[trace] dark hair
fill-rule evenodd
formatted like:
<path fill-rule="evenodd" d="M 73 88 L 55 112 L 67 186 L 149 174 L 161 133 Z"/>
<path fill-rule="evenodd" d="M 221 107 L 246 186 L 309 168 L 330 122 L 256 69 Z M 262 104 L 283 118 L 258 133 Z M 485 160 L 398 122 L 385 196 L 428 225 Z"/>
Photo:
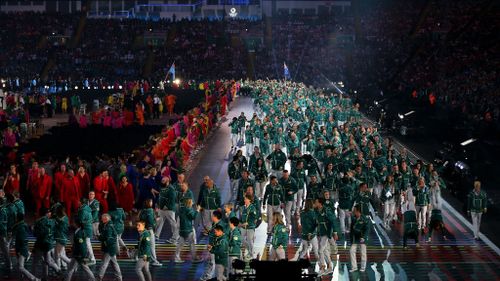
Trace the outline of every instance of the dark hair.
<path fill-rule="evenodd" d="M 65 209 L 63 206 L 64 205 L 58 204 L 55 209 L 55 213 L 57 217 L 61 218 L 65 216 L 66 216 Z"/>
<path fill-rule="evenodd" d="M 224 228 L 220 225 L 218 225 L 214 227 L 215 230 L 224 232 Z"/>
<path fill-rule="evenodd" d="M 238 226 L 240 222 L 238 218 L 236 217 L 231 217 L 229 220 L 229 221 L 233 226 L 238 227 Z"/>
<path fill-rule="evenodd" d="M 319 203 L 323 206 L 325 203 L 325 199 L 323 198 L 318 198 L 316 199 L 318 203 Z"/>
<path fill-rule="evenodd" d="M 219 220 L 223 219 L 222 218 L 222 214 L 221 211 L 217 210 L 215 210 L 212 215 L 213 216 L 217 218 Z"/>
<path fill-rule="evenodd" d="M 304 211 L 307 211 L 313 209 L 313 200 L 311 199 L 306 199 L 304 207 Z"/>
<path fill-rule="evenodd" d="M 354 207 L 353 211 L 356 212 L 357 211 L 361 213 L 361 206 L 358 204 L 357 203 Z"/>

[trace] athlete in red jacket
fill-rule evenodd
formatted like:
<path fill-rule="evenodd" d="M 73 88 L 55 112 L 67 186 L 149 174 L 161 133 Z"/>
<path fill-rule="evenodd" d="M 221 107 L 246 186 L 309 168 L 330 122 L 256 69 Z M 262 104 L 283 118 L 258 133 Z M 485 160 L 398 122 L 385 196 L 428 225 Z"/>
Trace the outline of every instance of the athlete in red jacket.
<path fill-rule="evenodd" d="M 32 181 L 34 185 L 31 191 L 35 202 L 35 214 L 39 214 L 40 207 L 49 208 L 50 206 L 50 198 L 52 190 L 52 177 L 51 177 L 45 173 L 45 168 L 41 167 L 38 170 L 38 174 L 36 180 Z"/>

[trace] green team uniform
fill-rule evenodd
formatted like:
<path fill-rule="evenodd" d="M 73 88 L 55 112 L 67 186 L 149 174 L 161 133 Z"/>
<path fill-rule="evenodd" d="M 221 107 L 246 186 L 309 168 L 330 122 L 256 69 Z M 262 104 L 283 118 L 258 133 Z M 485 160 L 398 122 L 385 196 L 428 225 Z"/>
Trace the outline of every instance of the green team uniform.
<path fill-rule="evenodd" d="M 257 208 L 254 204 L 250 204 L 248 207 L 244 206 L 242 207 L 241 218 L 241 223 L 243 224 L 247 224 L 246 226 L 242 226 L 242 228 L 247 229 L 255 229 L 258 218 L 258 213 L 256 209 Z"/>
<path fill-rule="evenodd" d="M 189 234 L 193 232 L 193 221 L 196 217 L 198 213 L 198 212 L 192 208 L 188 208 L 184 206 L 183 206 L 179 208 L 179 235 L 184 238 L 188 238 Z"/>
<path fill-rule="evenodd" d="M 13 225 L 12 234 L 14 238 L 15 244 L 15 250 L 16 254 L 23 255 L 21 256 L 27 257 L 29 256 L 28 239 L 28 225 L 23 221 L 18 222 Z"/>
<path fill-rule="evenodd" d="M 80 228 L 75 231 L 75 233 L 73 239 L 72 255 L 74 259 L 78 261 L 80 263 L 86 263 L 88 260 L 87 256 L 88 252 L 86 243 L 85 241 L 89 236 L 86 235 L 85 230 L 84 230 Z"/>
<path fill-rule="evenodd" d="M 271 169 L 279 171 L 281 171 L 284 169 L 287 159 L 285 153 L 284 153 L 280 150 L 275 150 L 265 159 L 269 160 L 271 163 Z"/>
<path fill-rule="evenodd" d="M 77 222 L 81 223 L 83 226 L 83 231 L 85 232 L 85 236 L 88 237 L 92 237 L 92 221 L 93 221 L 91 209 L 87 204 L 81 206 L 78 210 L 77 217 Z"/>
<path fill-rule="evenodd" d="M 416 212 L 413 210 L 409 210 L 404 213 L 404 227 L 403 242 L 403 246 L 406 247 L 408 238 L 414 238 L 416 243 L 417 241 L 418 243 L 418 228 Z"/>
<path fill-rule="evenodd" d="M 473 191 L 469 193 L 468 198 L 467 210 L 471 212 L 481 213 L 485 212 L 484 211 L 487 207 L 487 196 L 485 192 L 480 190 L 479 194 Z"/>
<path fill-rule="evenodd" d="M 159 208 L 163 210 L 167 210 L 174 211 L 176 210 L 177 194 L 174 187 L 170 184 L 168 187 L 162 188 L 159 194 Z"/>
<path fill-rule="evenodd" d="M 36 239 L 34 248 L 41 250 L 43 252 L 47 252 L 53 249 L 55 245 L 54 236 L 54 221 L 46 216 L 43 216 L 36 221 L 34 227 L 34 235 Z"/>
<path fill-rule="evenodd" d="M 204 186 L 201 188 L 197 203 L 203 208 L 207 210 L 214 210 L 220 207 L 221 205 L 221 196 L 217 187 L 214 185 L 213 187 L 209 189 L 208 187 Z"/>
<path fill-rule="evenodd" d="M 288 201 L 292 201 L 294 200 L 294 196 L 298 191 L 297 184 L 293 177 L 288 177 L 288 179 L 281 178 L 279 181 L 279 183 L 283 188 L 285 196 L 285 200 Z"/>
<path fill-rule="evenodd" d="M 334 233 L 338 233 L 339 231 L 339 223 L 333 212 L 328 208 L 324 207 L 320 210 L 317 210 L 316 213 L 315 212 L 318 228 L 318 236 L 325 236 L 329 238 L 332 238 Z"/>
<path fill-rule="evenodd" d="M 301 238 L 304 240 L 310 241 L 311 240 L 316 236 L 317 232 L 317 228 L 318 224 L 316 212 L 313 210 L 309 210 L 307 211 L 302 211 L 300 214 L 300 218 L 302 229 Z"/>
<path fill-rule="evenodd" d="M 354 191 L 351 185 L 347 184 L 342 184 L 339 190 L 339 208 L 345 210 L 351 210 L 353 206 L 354 196 Z"/>
<path fill-rule="evenodd" d="M 152 238 L 149 231 L 146 230 L 141 233 L 140 234 L 137 246 L 136 245 L 138 259 L 142 259 L 145 261 L 149 261 L 151 258 L 151 249 L 150 242 Z"/>
<path fill-rule="evenodd" d="M 288 241 L 288 231 L 284 224 L 275 224 L 273 228 L 273 232 L 272 241 L 271 243 L 274 249 L 278 249 L 280 245 L 281 246 L 282 246 L 285 252 L 286 252 Z"/>
<path fill-rule="evenodd" d="M 67 216 L 62 216 L 64 217 L 58 217 L 54 218 L 55 225 L 54 228 L 54 234 L 55 242 L 58 244 L 65 246 L 67 244 L 69 237 L 69 220 Z"/>
<path fill-rule="evenodd" d="M 242 240 L 241 236 L 241 232 L 239 228 L 237 227 L 236 227 L 232 230 L 231 230 L 229 234 L 228 251 L 229 256 L 231 256 L 240 257 L 242 252 L 241 251 Z"/>
<path fill-rule="evenodd" d="M 113 225 L 118 236 L 124 232 L 124 223 L 126 219 L 126 216 L 124 210 L 121 208 L 117 208 L 116 210 L 112 210 L 107 213 L 111 216 L 111 219 L 113 223 Z"/>
<path fill-rule="evenodd" d="M 139 215 L 139 220 L 145 222 L 145 227 L 147 230 L 151 229 L 155 229 L 156 225 L 156 221 L 154 213 L 154 210 L 151 208 L 146 208 L 142 210 L 141 211 Z"/>
<path fill-rule="evenodd" d="M 418 206 L 425 206 L 429 205 L 430 201 L 429 197 L 428 188 L 426 187 L 422 188 L 418 188 L 415 190 L 414 191 L 415 201 L 415 205 Z"/>
<path fill-rule="evenodd" d="M 227 235 L 223 235 L 219 237 L 214 237 L 214 239 L 210 253 L 214 254 L 215 260 L 215 264 L 224 265 L 222 266 L 227 267 L 228 257 L 228 242 L 226 236 Z"/>
<path fill-rule="evenodd" d="M 274 186 L 270 184 L 266 185 L 266 189 L 264 197 L 264 204 L 266 203 L 272 206 L 278 206 L 283 203 L 285 202 L 284 188 L 280 185 L 278 184 Z"/>
<path fill-rule="evenodd" d="M 366 192 L 358 192 L 357 196 L 356 197 L 355 204 L 357 204 L 361 207 L 361 211 L 362 215 L 367 216 L 369 215 L 369 208 L 371 199 L 371 195 L 369 191 L 364 191 Z"/>
<path fill-rule="evenodd" d="M 111 256 L 116 256 L 118 248 L 117 247 L 117 233 L 115 229 L 112 221 L 110 221 L 105 224 L 101 223 L 99 226 L 99 241 L 101 241 L 101 248 L 103 252 L 108 254 Z"/>
<path fill-rule="evenodd" d="M 361 215 L 358 219 L 354 215 L 352 219 L 351 230 L 350 235 L 351 243 L 355 244 L 359 244 L 361 242 L 360 239 L 362 238 L 364 239 L 364 243 L 367 244 L 368 242 L 369 234 L 371 230 L 371 221 L 365 216 Z"/>
<path fill-rule="evenodd" d="M 92 219 L 92 223 L 98 223 L 99 221 L 99 220 L 100 202 L 96 199 L 95 199 L 88 203 L 88 204 L 91 210 Z"/>

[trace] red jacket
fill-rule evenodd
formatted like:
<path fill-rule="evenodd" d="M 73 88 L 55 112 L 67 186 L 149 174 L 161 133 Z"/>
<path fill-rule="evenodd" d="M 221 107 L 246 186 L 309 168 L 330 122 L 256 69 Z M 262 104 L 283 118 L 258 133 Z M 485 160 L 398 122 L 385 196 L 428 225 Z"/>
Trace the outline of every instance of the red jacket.
<path fill-rule="evenodd" d="M 46 174 L 42 175 L 44 176 L 37 177 L 35 188 L 32 191 L 33 197 L 39 199 L 41 199 L 50 198 L 52 190 L 52 177 Z"/>
<path fill-rule="evenodd" d="M 133 186 L 129 183 L 125 186 L 124 186 L 120 183 L 117 188 L 118 188 L 118 197 L 117 201 L 124 210 L 125 212 L 129 212 L 133 209 L 134 203 L 134 197 Z"/>
<path fill-rule="evenodd" d="M 64 202 L 67 202 L 76 200 L 80 200 L 81 197 L 80 192 L 79 182 L 77 178 L 73 177 L 73 178 L 66 176 L 62 181 L 62 189 L 61 191 L 62 197 L 61 197 Z"/>
<path fill-rule="evenodd" d="M 54 178 L 54 185 L 55 189 L 54 192 L 56 196 L 60 199 L 62 199 L 61 194 L 61 193 L 63 186 L 63 179 L 67 176 L 67 172 L 63 172 L 59 171 L 55 173 Z"/>
<path fill-rule="evenodd" d="M 86 172 L 82 177 L 79 173 L 75 176 L 78 180 L 79 184 L 80 192 L 81 195 L 86 197 L 88 194 L 90 190 L 90 179 L 88 174 Z"/>

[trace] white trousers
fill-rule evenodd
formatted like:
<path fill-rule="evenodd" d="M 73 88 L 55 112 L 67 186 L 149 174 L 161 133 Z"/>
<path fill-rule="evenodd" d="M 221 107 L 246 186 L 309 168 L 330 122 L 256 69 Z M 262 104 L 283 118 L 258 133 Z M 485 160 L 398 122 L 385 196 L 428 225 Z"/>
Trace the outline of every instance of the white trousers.
<path fill-rule="evenodd" d="M 6 267 L 9 268 L 13 265 L 12 264 L 10 257 L 9 250 L 10 252 L 9 246 L 9 242 L 6 236 L 1 236 L 0 239 L 0 249 L 4 258 Z"/>
<path fill-rule="evenodd" d="M 156 237 L 160 237 L 165 222 L 166 220 L 171 230 L 172 234 L 171 238 L 175 240 L 177 240 L 179 236 L 179 235 L 175 218 L 175 212 L 171 210 L 159 210 L 158 212 L 159 218 L 158 227 L 157 225 L 156 232 Z"/>
<path fill-rule="evenodd" d="M 287 257 L 286 256 L 284 248 L 279 248 L 275 249 L 273 246 L 270 253 L 270 260 L 273 261 L 283 260 Z"/>
<path fill-rule="evenodd" d="M 101 280 L 102 280 L 109 265 L 110 262 L 113 269 L 114 280 L 118 280 L 120 281 L 122 280 L 122 276 L 121 271 L 119 265 L 117 261 L 116 255 L 112 256 L 108 253 L 104 253 L 102 261 L 102 264 L 99 270 L 99 274 L 98 274 Z"/>
<path fill-rule="evenodd" d="M 351 223 L 351 218 L 352 220 L 351 214 L 351 210 L 341 209 L 339 209 L 339 215 L 341 232 L 344 233 L 347 231 L 350 231 Z M 347 225 L 346 223 L 347 220 Z"/>
<path fill-rule="evenodd" d="M 95 278 L 92 272 L 87 264 L 79 263 L 76 259 L 72 259 L 69 265 L 67 275 L 65 279 L 67 281 L 71 281 L 72 279 L 73 274 L 75 273 L 79 265 L 81 266 L 89 279 L 87 280 L 94 281 L 95 281 Z"/>
<path fill-rule="evenodd" d="M 271 232 L 273 228 L 274 224 L 273 223 L 273 214 L 276 212 L 281 212 L 281 209 L 279 205 L 277 206 L 273 206 L 268 204 L 266 207 L 267 211 L 267 232 Z"/>
<path fill-rule="evenodd" d="M 321 265 L 331 266 L 330 265 L 332 261 L 331 258 L 331 247 L 333 246 L 334 255 L 335 254 L 337 254 L 338 250 L 335 239 L 332 237 L 333 238 L 329 238 L 326 236 L 320 236 L 319 239 L 319 261 Z"/>
<path fill-rule="evenodd" d="M 302 208 L 302 204 L 305 197 L 305 190 L 306 189 L 302 188 L 298 190 L 298 191 L 295 195 L 295 213 L 298 214 Z"/>
<path fill-rule="evenodd" d="M 472 221 L 473 225 L 473 228 L 474 238 L 476 238 L 478 237 L 480 232 L 480 228 L 482 212 L 471 212 Z"/>
<path fill-rule="evenodd" d="M 185 238 L 181 236 L 180 235 L 176 245 L 175 259 L 176 261 L 180 261 L 181 260 L 180 255 L 181 249 L 182 251 L 183 246 L 187 245 L 190 247 L 190 251 L 192 260 L 196 259 L 195 258 L 196 252 L 195 243 L 196 245 L 195 232 L 193 231 Z"/>
<path fill-rule="evenodd" d="M 138 276 L 139 281 L 152 281 L 151 272 L 150 274 L 149 265 L 149 261 L 145 261 L 144 259 L 139 258 L 136 263 L 135 269 L 136 273 Z"/>
<path fill-rule="evenodd" d="M 202 221 L 201 222 L 204 229 L 204 230 L 209 231 L 211 230 L 212 224 L 211 217 L 213 213 L 214 210 L 210 210 L 204 209 L 201 213 L 201 217 Z"/>
<path fill-rule="evenodd" d="M 156 244 L 155 239 L 156 241 L 154 234 L 154 230 L 152 229 L 148 229 L 148 230 L 150 233 L 150 238 L 151 256 L 151 261 L 154 263 L 160 262 L 157 259 L 156 253 L 156 249 L 155 244 Z"/>
<path fill-rule="evenodd" d="M 249 229 L 241 228 L 241 234 L 243 242 L 247 250 L 247 255 L 252 258 L 254 257 L 254 247 L 255 233 L 255 229 Z"/>
<path fill-rule="evenodd" d="M 287 201 L 285 205 L 285 211 L 284 209 L 286 224 L 289 229 L 291 229 L 292 225 L 292 219 L 291 221 L 292 216 L 292 212 L 293 206 L 295 202 L 293 201 Z"/>
<path fill-rule="evenodd" d="M 65 245 L 64 245 L 57 243 L 56 243 L 55 247 L 55 251 L 54 255 L 55 261 L 58 267 L 61 267 L 61 261 L 62 261 L 64 265 L 70 265 L 68 264 L 72 261 L 67 257 L 65 249 Z"/>
<path fill-rule="evenodd" d="M 423 206 L 416 206 L 417 220 L 418 224 L 418 228 L 419 230 L 425 228 L 425 227 L 427 224 L 427 205 Z"/>
<path fill-rule="evenodd" d="M 261 202 L 265 193 L 265 186 L 266 186 L 265 182 L 260 182 L 256 181 L 255 184 L 255 196 L 261 200 Z"/>
<path fill-rule="evenodd" d="M 393 200 L 389 200 L 384 203 L 384 224 L 386 224 L 388 226 L 392 219 L 394 219 L 396 212 L 395 214 L 396 206 L 395 201 L 392 199 Z"/>
<path fill-rule="evenodd" d="M 352 244 L 350 250 L 350 257 L 351 265 L 353 270 L 357 270 L 358 269 L 357 262 L 356 254 L 358 246 L 359 246 L 361 253 L 361 268 L 362 270 L 366 269 L 367 259 L 367 257 L 366 244 Z"/>
<path fill-rule="evenodd" d="M 59 273 L 60 269 L 54 261 L 51 256 L 51 253 L 53 250 L 45 252 L 35 248 L 34 250 L 34 254 L 32 266 L 32 271 L 36 276 L 36 269 L 38 265 L 39 262 L 42 262 L 42 267 L 43 273 L 42 278 L 48 279 L 48 273 L 49 267 L 53 269 Z"/>
<path fill-rule="evenodd" d="M 233 204 L 236 200 L 238 191 L 238 187 L 239 179 L 230 179 L 230 198 L 229 202 L 233 202 Z"/>
<path fill-rule="evenodd" d="M 310 241 L 302 239 L 301 242 L 301 246 L 302 248 L 299 254 L 299 259 L 303 259 L 304 257 L 309 256 L 309 248 L 311 245 L 316 260 L 319 260 L 320 256 L 319 255 L 319 251 L 318 239 L 316 235 L 315 237 L 310 240 Z"/>
<path fill-rule="evenodd" d="M 24 265 L 27 258 L 20 254 L 17 254 L 17 266 L 19 271 L 21 275 L 21 278 L 25 278 L 31 281 L 34 281 L 38 279 L 26 269 Z"/>
<path fill-rule="evenodd" d="M 88 256 L 91 262 L 95 262 L 96 259 L 95 258 L 91 242 L 90 238 L 86 238 L 85 241 L 86 239 L 86 244 L 88 252 Z"/>

